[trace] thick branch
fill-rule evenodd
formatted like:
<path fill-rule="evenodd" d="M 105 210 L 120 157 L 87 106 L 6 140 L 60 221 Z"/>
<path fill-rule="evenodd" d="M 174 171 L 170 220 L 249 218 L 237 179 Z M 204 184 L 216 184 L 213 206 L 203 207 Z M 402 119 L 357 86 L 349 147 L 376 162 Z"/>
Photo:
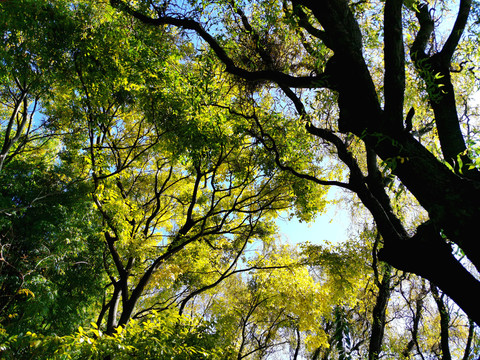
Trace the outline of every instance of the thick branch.
<path fill-rule="evenodd" d="M 466 166 L 460 167 L 457 163 L 457 156 L 465 151 L 466 147 L 460 127 L 456 106 L 455 93 L 450 74 L 450 62 L 465 27 L 471 5 L 471 0 L 463 0 L 460 4 L 460 9 L 453 29 L 441 52 L 429 57 L 425 52 L 427 44 L 434 30 L 434 22 L 430 15 L 427 4 L 419 5 L 419 10 L 416 14 L 420 25 L 420 29 L 411 48 L 411 57 L 420 75 L 426 83 L 431 105 L 434 111 L 439 138 L 444 158 L 448 162 L 460 172 L 469 173 L 467 164 L 471 162 L 467 155 L 462 155 L 462 161 Z M 472 177 L 479 176 L 474 172 L 470 171 Z"/>
<path fill-rule="evenodd" d="M 465 289 L 469 289 L 470 293 L 480 293 L 480 282 L 458 262 L 456 258 L 453 256 L 451 246 L 446 243 L 432 223 L 428 222 L 420 226 L 417 230 L 417 234 L 407 241 L 386 243 L 385 247 L 379 251 L 379 259 L 389 263 L 398 269 L 405 271 L 414 273 L 429 280 L 441 289 L 478 324 L 480 323 L 480 309 L 476 298 L 471 296 L 465 296 Z"/>
<path fill-rule="evenodd" d="M 418 11 L 415 13 L 420 25 L 420 28 L 411 47 L 411 57 L 414 61 L 417 59 L 424 58 L 425 56 L 426 47 L 434 29 L 434 24 L 433 20 L 430 15 L 427 3 L 420 3 L 418 6 Z"/>
<path fill-rule="evenodd" d="M 249 81 L 253 81 L 266 80 L 296 88 L 317 88 L 323 86 L 328 88 L 328 76 L 324 74 L 313 76 L 303 76 L 297 77 L 286 74 L 279 71 L 269 70 L 249 71 L 237 66 L 233 60 L 217 40 L 203 28 L 201 24 L 194 20 L 187 18 L 178 18 L 170 16 L 161 16 L 157 18 L 152 18 L 137 11 L 120 0 L 111 0 L 110 4 L 114 7 L 131 15 L 142 22 L 146 24 L 157 26 L 162 25 L 171 25 L 188 30 L 192 30 L 198 34 L 210 47 L 215 53 L 218 58 L 225 66 L 228 73 L 242 78 Z"/>
<path fill-rule="evenodd" d="M 303 10 L 302 8 L 298 6 L 294 6 L 293 11 L 295 15 L 299 17 L 298 25 L 304 29 L 311 35 L 315 37 L 324 41 L 325 41 L 325 32 L 314 27 L 310 22 L 307 15 Z"/>
<path fill-rule="evenodd" d="M 121 290 L 119 285 L 118 282 L 114 282 L 116 283 L 113 283 L 114 289 L 111 299 L 107 306 L 108 306 L 108 311 L 109 309 L 107 320 L 107 334 L 111 335 L 117 325 L 117 317 L 118 307 L 120 300 Z"/>
<path fill-rule="evenodd" d="M 116 267 L 119 274 L 120 278 L 125 278 L 126 272 L 120 257 L 114 244 L 118 239 L 116 236 L 114 237 L 111 236 L 107 230 L 104 234 L 108 248 Z"/>
<path fill-rule="evenodd" d="M 341 132 L 352 132 L 360 136 L 365 130 L 378 124 L 382 117 L 382 113 L 374 84 L 363 56 L 362 47 L 362 37 L 360 28 L 349 7 L 347 1 L 339 0 L 318 1 L 306 0 L 293 0 L 293 6 L 301 5 L 311 10 L 315 17 L 323 27 L 326 35 L 324 43 L 334 51 L 334 55 L 328 61 L 325 67 L 325 73 L 331 76 L 331 82 L 338 93 L 338 102 L 340 113 L 338 125 Z"/>
<path fill-rule="evenodd" d="M 311 123 L 307 122 L 306 129 L 312 135 L 317 136 L 335 145 L 339 157 L 348 167 L 350 171 L 349 184 L 328 184 L 331 185 L 337 185 L 355 192 L 373 216 L 380 232 L 386 241 L 401 241 L 408 238 L 407 234 L 399 219 L 395 215 L 392 210 L 389 199 L 385 191 L 382 180 L 379 176 L 376 166 L 376 157 L 373 151 L 367 145 L 367 161 L 369 164 L 369 176 L 365 178 L 357 162 L 351 152 L 349 152 L 344 142 L 336 135 L 332 132 L 324 129 L 315 127 Z M 282 87 L 283 91 L 293 102 L 300 116 L 307 117 L 306 111 L 302 102 L 290 88 Z"/>
<path fill-rule="evenodd" d="M 385 118 L 388 123 L 395 130 L 401 130 L 403 126 L 403 108 L 405 84 L 405 73 L 403 37 L 402 31 L 403 27 L 402 20 L 402 0 L 387 0 L 385 4 L 384 17 L 384 29 L 385 35 L 384 44 L 384 56 L 385 66 L 384 85 L 385 107 Z"/>
<path fill-rule="evenodd" d="M 350 53 L 354 53 L 361 56 L 362 52 L 362 37 L 360 29 L 350 9 L 347 1 L 343 0 L 327 0 L 323 1 L 309 0 L 292 0 L 293 7 L 300 5 L 304 6 L 312 11 L 313 14 L 323 27 L 325 31 L 323 38 L 325 44 L 337 54 Z"/>
<path fill-rule="evenodd" d="M 460 2 L 458 14 L 455 23 L 451 32 L 447 40 L 442 49 L 441 54 L 445 64 L 449 64 L 453 56 L 454 52 L 457 47 L 466 25 L 469 15 L 472 3 L 472 0 L 461 0 Z"/>

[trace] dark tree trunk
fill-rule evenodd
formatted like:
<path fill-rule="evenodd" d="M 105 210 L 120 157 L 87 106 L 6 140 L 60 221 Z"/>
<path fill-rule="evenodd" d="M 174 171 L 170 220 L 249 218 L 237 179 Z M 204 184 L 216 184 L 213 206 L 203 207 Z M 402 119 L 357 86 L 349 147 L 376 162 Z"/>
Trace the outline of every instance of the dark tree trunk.
<path fill-rule="evenodd" d="M 422 316 L 423 310 L 424 296 L 426 295 L 422 292 L 415 300 L 415 309 L 412 309 L 412 321 L 411 338 L 404 350 L 402 354 L 405 358 L 409 358 L 409 355 L 416 345 L 418 349 L 418 333 L 420 322 Z"/>
<path fill-rule="evenodd" d="M 442 355 L 442 360 L 451 360 L 451 356 L 449 344 L 449 333 L 450 319 L 447 307 L 445 305 L 443 298 L 443 294 L 439 294 L 437 287 L 431 283 L 431 291 L 437 306 L 440 316 L 441 345 Z"/>
<path fill-rule="evenodd" d="M 372 315 L 372 329 L 370 339 L 368 360 L 378 360 L 380 355 L 383 341 L 385 325 L 386 325 L 386 312 L 391 292 L 391 276 L 392 271 L 391 267 L 387 265 L 385 269 L 381 283 L 379 285 L 379 289 Z"/>
<path fill-rule="evenodd" d="M 469 360 L 470 356 L 472 343 L 474 334 L 475 326 L 474 322 L 470 319 L 469 320 L 469 331 L 464 353 L 463 360 Z"/>

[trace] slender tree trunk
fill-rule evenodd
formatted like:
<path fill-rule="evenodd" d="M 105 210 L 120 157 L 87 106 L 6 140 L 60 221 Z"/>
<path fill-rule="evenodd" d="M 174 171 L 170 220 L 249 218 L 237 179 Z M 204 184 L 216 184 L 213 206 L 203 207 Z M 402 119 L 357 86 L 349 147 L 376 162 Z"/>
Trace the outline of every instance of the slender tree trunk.
<path fill-rule="evenodd" d="M 299 330 L 298 327 L 294 330 L 296 331 L 297 341 L 294 355 L 292 360 L 297 360 L 298 357 L 300 352 L 301 344 L 301 335 Z"/>
<path fill-rule="evenodd" d="M 469 321 L 469 331 L 467 341 L 465 348 L 464 357 L 463 355 L 463 360 L 469 360 L 470 353 L 471 351 L 471 347 L 473 339 L 474 334 L 475 324 L 470 318 Z"/>
<path fill-rule="evenodd" d="M 415 309 L 413 312 L 413 322 L 411 332 L 411 339 L 408 343 L 402 354 L 406 359 L 415 346 L 419 347 L 418 346 L 418 334 L 419 326 L 423 311 L 424 295 L 423 293 L 416 298 L 415 303 Z"/>
<path fill-rule="evenodd" d="M 117 283 L 115 284 L 114 285 L 114 291 L 109 305 L 109 309 L 107 321 L 107 327 L 106 334 L 111 335 L 113 334 L 113 332 L 117 326 L 117 317 L 118 307 L 120 299 L 121 290 Z"/>
<path fill-rule="evenodd" d="M 441 335 L 441 340 L 442 360 L 451 360 L 451 357 L 449 345 L 449 333 L 450 317 L 448 311 L 446 307 L 443 299 L 444 295 L 439 293 L 438 289 L 435 285 L 431 284 L 431 291 L 437 305 L 438 310 L 440 315 Z"/>
<path fill-rule="evenodd" d="M 381 283 L 379 283 L 379 289 L 375 305 L 373 311 L 372 330 L 370 339 L 368 360 L 378 360 L 381 352 L 381 348 L 383 341 L 386 318 L 386 311 L 391 292 L 392 267 L 390 265 L 386 265 Z"/>

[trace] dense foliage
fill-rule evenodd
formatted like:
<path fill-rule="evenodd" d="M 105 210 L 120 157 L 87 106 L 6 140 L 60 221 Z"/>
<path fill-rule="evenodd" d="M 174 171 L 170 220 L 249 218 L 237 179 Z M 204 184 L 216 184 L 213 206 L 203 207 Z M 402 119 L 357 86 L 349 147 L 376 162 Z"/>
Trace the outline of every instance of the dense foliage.
<path fill-rule="evenodd" d="M 0 357 L 7 359 L 222 359 L 476 359 L 480 354 L 480 309 L 473 294 L 480 293 L 478 229 L 476 221 L 480 213 L 478 81 L 478 3 L 467 0 L 458 3 L 397 0 L 349 2 L 345 0 L 233 1 L 126 1 L 8 0 L 0 2 L 0 140 Z M 317 239 L 294 239 L 295 245 L 284 242 L 275 223 L 279 216 L 309 222 L 338 202 L 353 215 L 349 239 L 334 245 Z M 334 200 L 326 196 L 330 188 L 342 188 Z"/>

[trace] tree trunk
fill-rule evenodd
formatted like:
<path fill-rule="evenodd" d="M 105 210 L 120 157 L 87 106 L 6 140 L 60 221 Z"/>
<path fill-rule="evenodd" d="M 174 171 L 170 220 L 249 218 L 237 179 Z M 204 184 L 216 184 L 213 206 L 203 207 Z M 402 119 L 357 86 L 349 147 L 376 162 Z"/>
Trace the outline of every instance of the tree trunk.
<path fill-rule="evenodd" d="M 379 289 L 372 315 L 373 318 L 372 323 L 372 330 L 370 339 L 368 360 L 378 360 L 380 355 L 382 346 L 386 321 L 386 312 L 391 292 L 391 276 L 392 270 L 391 266 L 387 265 L 384 271 L 382 280 L 379 285 Z"/>
<path fill-rule="evenodd" d="M 448 309 L 447 309 L 443 300 L 443 295 L 444 294 L 440 295 L 436 286 L 431 283 L 431 291 L 437 306 L 440 316 L 441 336 L 441 340 L 442 360 L 451 360 L 451 357 L 449 345 L 449 334 L 450 318 L 448 313 Z"/>

